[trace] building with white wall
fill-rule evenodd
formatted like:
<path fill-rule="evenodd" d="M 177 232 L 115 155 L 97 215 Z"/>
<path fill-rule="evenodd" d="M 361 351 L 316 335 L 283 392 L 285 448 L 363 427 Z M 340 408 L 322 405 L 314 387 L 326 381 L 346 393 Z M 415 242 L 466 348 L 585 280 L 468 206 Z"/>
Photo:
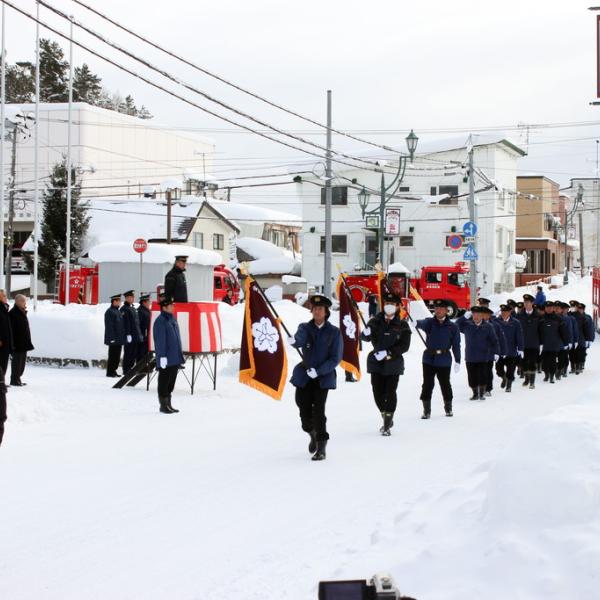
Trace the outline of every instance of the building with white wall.
<path fill-rule="evenodd" d="M 468 190 L 467 151 L 465 139 L 423 144 L 418 148 L 419 154 L 407 170 L 396 197 L 388 203 L 388 207 L 399 207 L 401 212 L 400 235 L 386 240 L 383 260 L 384 266 L 399 260 L 415 273 L 427 265 L 449 265 L 461 260 L 464 253 L 451 250 L 447 244 L 448 235 L 462 232 L 462 226 L 469 218 L 467 199 Z M 514 269 L 509 269 L 508 258 L 515 253 L 517 160 L 526 153 L 506 138 L 477 136 L 474 146 L 474 161 L 476 173 L 476 201 L 479 225 L 478 246 L 478 283 L 485 294 L 514 288 Z M 377 230 L 369 228 L 360 208 L 357 197 L 363 186 L 371 192 L 367 211 L 376 210 L 379 205 L 380 172 L 334 165 L 332 221 L 333 273 L 335 278 L 338 264 L 345 271 L 372 268 L 377 260 Z M 313 176 L 303 178 L 296 186 L 303 213 L 303 273 L 310 285 L 323 286 L 325 217 L 323 180 Z M 390 162 L 383 166 L 388 173 L 394 172 L 394 159 L 390 155 Z M 386 183 L 392 182 L 393 174 L 386 174 Z"/>

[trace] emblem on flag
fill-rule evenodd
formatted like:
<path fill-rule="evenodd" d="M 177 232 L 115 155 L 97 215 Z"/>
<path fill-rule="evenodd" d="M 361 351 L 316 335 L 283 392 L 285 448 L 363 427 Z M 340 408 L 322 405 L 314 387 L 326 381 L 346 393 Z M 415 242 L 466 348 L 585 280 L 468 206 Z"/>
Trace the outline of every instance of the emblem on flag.
<path fill-rule="evenodd" d="M 343 354 L 340 366 L 346 371 L 351 372 L 360 381 L 361 375 L 359 357 L 360 350 L 359 329 L 359 315 L 350 295 L 351 293 L 346 286 L 342 275 L 340 274 L 336 287 L 336 291 L 339 302 L 340 328 L 343 344 Z"/>

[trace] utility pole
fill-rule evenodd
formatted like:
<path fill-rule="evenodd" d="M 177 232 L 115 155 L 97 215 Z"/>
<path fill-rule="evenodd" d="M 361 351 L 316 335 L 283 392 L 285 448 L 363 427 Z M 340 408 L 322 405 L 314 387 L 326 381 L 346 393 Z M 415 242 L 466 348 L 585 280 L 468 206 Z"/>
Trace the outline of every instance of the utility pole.
<path fill-rule="evenodd" d="M 35 124 L 34 171 L 35 182 L 34 185 L 34 221 L 33 234 L 34 248 L 33 271 L 33 306 L 35 312 L 37 310 L 38 294 L 39 262 L 39 148 L 40 144 L 39 127 L 40 82 L 40 29 L 39 20 L 40 6 L 38 1 L 37 3 L 36 44 L 35 94 L 36 96 L 35 111 Z"/>
<path fill-rule="evenodd" d="M 11 186 L 9 194 L 9 207 L 8 230 L 7 234 L 8 242 L 5 270 L 5 290 L 8 298 L 11 293 L 12 258 L 14 243 L 14 202 L 16 182 L 16 147 L 18 131 L 16 123 L 12 135 L 11 177 Z"/>
<path fill-rule="evenodd" d="M 580 274 L 583 278 L 585 272 L 584 261 L 584 254 L 583 231 L 583 221 L 582 214 L 580 211 L 578 215 L 579 226 L 579 230 L 580 252 Z"/>
<path fill-rule="evenodd" d="M 5 192 L 4 169 L 4 152 L 5 130 L 5 92 L 6 88 L 5 81 L 6 64 L 5 31 L 5 4 L 2 2 L 1 13 L 1 45 L 0 72 L 0 175 L 0 286 L 4 286 L 4 247 L 5 243 L 4 234 L 4 210 Z"/>
<path fill-rule="evenodd" d="M 327 125 L 326 146 L 325 193 L 325 238 L 324 269 L 324 285 L 323 292 L 326 297 L 331 297 L 331 273 L 332 251 L 332 213 L 332 195 L 331 180 L 332 176 L 331 159 L 331 149 L 332 141 L 331 128 L 332 124 L 331 115 L 331 90 L 327 90 Z"/>
<path fill-rule="evenodd" d="M 385 216 L 386 194 L 385 178 L 382 170 L 380 188 L 379 222 L 378 237 L 378 244 L 379 262 L 382 269 L 385 269 L 384 258 L 384 247 L 385 225 Z"/>
<path fill-rule="evenodd" d="M 71 15 L 70 20 L 70 30 L 69 71 L 68 104 L 67 150 L 67 185 L 66 196 L 67 194 L 66 221 L 65 266 L 65 305 L 70 304 L 70 272 L 71 250 L 71 214 L 72 192 L 72 142 L 71 138 L 72 122 L 73 80 L 73 18 Z"/>
<path fill-rule="evenodd" d="M 477 216 L 475 204 L 474 158 L 474 150 L 472 136 L 469 136 L 469 150 L 468 154 L 469 158 L 469 199 L 468 203 L 469 211 L 469 219 L 477 225 Z M 471 307 L 475 305 L 477 297 L 477 260 L 472 260 L 470 263 L 470 279 L 469 283 L 470 287 L 470 301 Z M 476 241 L 473 241 L 472 245 L 476 252 Z"/>
<path fill-rule="evenodd" d="M 171 244 L 171 232 L 172 210 L 172 202 L 171 189 L 166 190 L 167 208 L 167 233 L 166 237 L 167 241 L 167 244 Z"/>

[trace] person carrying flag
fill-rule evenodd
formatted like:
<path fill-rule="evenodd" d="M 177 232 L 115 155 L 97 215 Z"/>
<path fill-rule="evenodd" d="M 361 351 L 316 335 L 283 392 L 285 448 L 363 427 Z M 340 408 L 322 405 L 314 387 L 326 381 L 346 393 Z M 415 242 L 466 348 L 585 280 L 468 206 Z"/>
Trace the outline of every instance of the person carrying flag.
<path fill-rule="evenodd" d="M 454 370 L 456 374 L 460 371 L 461 355 L 461 341 L 458 327 L 447 317 L 449 303 L 443 299 L 433 301 L 434 311 L 434 317 L 418 320 L 415 326 L 426 334 L 426 347 L 422 356 L 423 372 L 423 381 L 421 393 L 421 400 L 423 404 L 423 412 L 422 419 L 429 419 L 431 412 L 431 399 L 436 377 L 440 386 L 444 403 L 446 417 L 453 417 L 452 407 L 453 393 L 450 378 L 450 373 L 452 362 L 452 354 L 454 358 Z"/>
<path fill-rule="evenodd" d="M 290 382 L 296 387 L 296 403 L 299 409 L 302 429 L 310 435 L 309 452 L 314 453 L 311 460 L 318 461 L 326 459 L 326 448 L 329 437 L 326 427 L 325 407 L 329 389 L 336 389 L 336 368 L 341 362 L 343 351 L 342 337 L 338 328 L 329 323 L 331 301 L 325 296 L 318 294 L 309 298 L 312 318 L 309 322 L 300 324 L 295 334 L 288 339 L 289 343 L 301 351 L 303 360 L 295 366 Z"/>
<path fill-rule="evenodd" d="M 409 350 L 412 332 L 407 322 L 400 318 L 401 300 L 397 295 L 388 292 L 383 295 L 383 310 L 370 320 L 361 335 L 361 340 L 373 343 L 373 349 L 369 354 L 367 360 L 367 370 L 371 375 L 371 382 L 375 403 L 383 418 L 383 424 L 379 432 L 385 436 L 391 435 L 390 429 L 393 425 L 393 417 L 397 403 L 397 389 L 399 378 L 404 372 L 404 363 L 403 354 Z"/>

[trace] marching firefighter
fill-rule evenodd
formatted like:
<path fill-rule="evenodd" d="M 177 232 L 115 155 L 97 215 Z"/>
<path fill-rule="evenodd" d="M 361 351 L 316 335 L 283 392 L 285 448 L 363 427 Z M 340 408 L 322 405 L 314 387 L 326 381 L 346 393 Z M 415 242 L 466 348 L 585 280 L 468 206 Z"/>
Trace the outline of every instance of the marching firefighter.
<path fill-rule="evenodd" d="M 492 356 L 495 361 L 499 358 L 500 346 L 493 326 L 484 320 L 483 314 L 486 309 L 480 306 L 474 306 L 467 313 L 456 320 L 456 324 L 465 337 L 465 359 L 468 376 L 468 381 L 473 393 L 471 400 L 485 400 L 488 377 L 488 356 Z"/>
<path fill-rule="evenodd" d="M 371 375 L 371 383 L 375 402 L 384 422 L 379 432 L 385 436 L 391 435 L 390 429 L 393 425 L 393 418 L 397 403 L 397 389 L 399 378 L 404 372 L 404 361 L 403 354 L 409 350 L 412 332 L 407 322 L 400 318 L 401 300 L 397 295 L 386 292 L 383 296 L 383 310 L 370 320 L 361 335 L 361 340 L 373 343 L 373 350 L 368 354 L 367 363 L 367 370 Z"/>
<path fill-rule="evenodd" d="M 506 344 L 504 338 L 503 331 L 494 315 L 493 311 L 489 307 L 489 300 L 484 301 L 488 304 L 481 304 L 481 298 L 480 300 L 480 305 L 482 309 L 483 320 L 492 326 L 496 334 L 500 349 L 499 355 L 490 350 L 488 357 L 486 368 L 486 396 L 490 396 L 493 389 L 494 369 L 494 363 L 506 355 Z"/>
<path fill-rule="evenodd" d="M 134 367 L 136 361 L 139 345 L 142 340 L 138 312 L 134 306 L 134 302 L 135 294 L 133 290 L 129 290 L 123 293 L 124 302 L 120 309 L 123 316 L 124 340 L 123 363 L 122 361 L 123 370 L 123 374 L 125 374 Z"/>
<path fill-rule="evenodd" d="M 106 311 L 104 317 L 105 328 L 104 339 L 104 344 L 108 346 L 108 356 L 106 377 L 118 377 L 117 369 L 119 365 L 124 337 L 123 315 L 120 311 L 121 299 L 121 294 L 117 294 L 110 297 L 111 305 Z"/>
<path fill-rule="evenodd" d="M 585 311 L 586 305 L 578 301 L 577 306 L 576 305 L 577 310 L 574 316 L 577 320 L 579 332 L 578 339 L 578 344 L 576 354 L 576 374 L 580 374 L 584 369 L 587 356 L 587 351 L 594 340 L 595 336 L 594 326 L 592 318 Z"/>
<path fill-rule="evenodd" d="M 523 356 L 523 334 L 521 325 L 517 318 L 512 315 L 512 307 L 506 304 L 500 305 L 500 318 L 495 321 L 502 330 L 502 335 L 505 345 L 505 353 L 496 363 L 496 373 L 502 380 L 501 386 L 507 392 L 511 392 L 513 383 L 517 360 Z"/>
<path fill-rule="evenodd" d="M 139 305 L 137 310 L 138 314 L 138 320 L 140 329 L 141 337 L 142 338 L 137 347 L 136 362 L 145 359 L 148 353 L 148 337 L 151 318 L 151 298 L 149 294 L 141 294 L 139 300 Z"/>
<path fill-rule="evenodd" d="M 453 416 L 452 407 L 453 393 L 450 378 L 450 373 L 452 362 L 452 354 L 454 358 L 454 370 L 456 374 L 460 371 L 461 353 L 461 344 L 460 333 L 457 326 L 448 318 L 448 302 L 443 299 L 434 300 L 434 317 L 418 320 L 416 326 L 426 334 L 426 347 L 422 356 L 423 379 L 421 394 L 421 400 L 423 404 L 423 412 L 422 419 L 429 419 L 431 414 L 431 398 L 435 383 L 436 376 L 443 396 L 445 413 L 448 418 Z"/>
<path fill-rule="evenodd" d="M 165 275 L 164 288 L 164 294 L 165 298 L 170 298 L 173 302 L 188 303 L 187 282 L 185 276 L 186 265 L 188 257 L 184 255 L 178 255 L 175 259 L 175 263 L 171 270 Z"/>
<path fill-rule="evenodd" d="M 544 315 L 541 320 L 542 367 L 543 369 L 545 382 L 555 383 L 555 379 L 557 368 L 558 353 L 565 348 L 568 348 L 569 338 L 565 322 L 554 312 L 554 301 L 547 301 L 544 305 Z"/>
<path fill-rule="evenodd" d="M 566 346 L 558 352 L 557 365 L 556 380 L 559 380 L 568 376 L 569 354 L 574 344 L 577 333 L 577 324 L 573 318 L 569 315 L 569 304 L 559 301 L 555 301 L 555 312 L 560 319 L 564 322 L 568 340 Z"/>
<path fill-rule="evenodd" d="M 523 348 L 522 369 L 524 377 L 523 386 L 527 386 L 531 389 L 535 389 L 535 382 L 538 359 L 540 353 L 541 341 L 541 319 L 534 305 L 534 297 L 528 293 L 523 296 L 523 308 L 519 313 L 517 317 L 521 325 L 523 336 Z"/>
<path fill-rule="evenodd" d="M 309 298 L 312 318 L 309 322 L 300 324 L 294 336 L 290 337 L 288 341 L 302 352 L 303 360 L 294 369 L 291 382 L 296 388 L 295 400 L 299 409 L 302 429 L 310 435 L 309 452 L 313 455 L 311 460 L 318 461 L 326 459 L 326 448 L 329 437 L 326 427 L 325 407 L 329 390 L 336 388 L 336 368 L 341 361 L 343 352 L 342 336 L 338 328 L 329 323 L 331 301 L 325 296 L 318 294 Z"/>
<path fill-rule="evenodd" d="M 571 368 L 570 373 L 576 374 L 577 372 L 578 357 L 579 349 L 578 351 L 579 344 L 582 338 L 582 330 L 580 327 L 580 315 L 577 307 L 579 303 L 576 299 L 569 302 L 570 310 L 568 313 L 573 325 L 573 334 L 572 338 L 573 342 L 569 354 L 569 359 Z"/>
<path fill-rule="evenodd" d="M 172 299 L 166 298 L 160 302 L 161 312 L 153 324 L 153 339 L 155 348 L 156 364 L 158 371 L 158 393 L 160 412 L 167 414 L 180 412 L 172 406 L 172 395 L 179 369 L 185 362 L 183 354 L 179 327 L 174 315 L 174 307 Z"/>
<path fill-rule="evenodd" d="M 13 341 L 10 316 L 9 315 L 9 310 L 8 299 L 5 290 L 0 289 L 0 368 L 5 375 L 7 371 L 10 355 L 13 350 Z"/>

